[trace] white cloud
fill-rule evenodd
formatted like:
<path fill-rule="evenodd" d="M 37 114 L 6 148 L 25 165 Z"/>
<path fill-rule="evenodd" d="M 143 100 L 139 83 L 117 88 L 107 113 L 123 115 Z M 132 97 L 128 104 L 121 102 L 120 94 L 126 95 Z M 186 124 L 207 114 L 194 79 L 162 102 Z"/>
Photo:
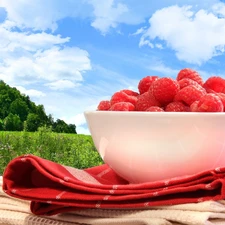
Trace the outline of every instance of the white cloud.
<path fill-rule="evenodd" d="M 149 46 L 150 48 L 154 48 L 154 44 L 150 42 L 150 41 L 146 39 L 146 32 L 140 39 L 139 43 L 139 47 L 141 47 L 145 45 Z"/>
<path fill-rule="evenodd" d="M 64 118 L 66 122 L 67 121 L 69 123 L 75 123 L 77 127 L 78 126 L 81 126 L 85 124 L 86 122 L 86 120 L 83 113 L 80 113 L 72 117 L 68 118 Z"/>
<path fill-rule="evenodd" d="M 59 79 L 68 79 L 76 81 L 82 81 L 82 75 L 81 73 L 91 69 L 91 66 L 88 52 L 79 48 L 75 47 L 65 47 L 63 48 L 55 47 L 45 51 L 39 52 L 38 52 L 34 55 L 35 59 L 35 63 L 39 66 L 39 70 L 38 73 L 42 78 L 47 80 L 52 81 Z"/>
<path fill-rule="evenodd" d="M 214 13 L 215 13 L 219 16 L 225 16 L 225 4 L 221 2 L 219 3 L 218 3 L 214 5 L 213 6 L 212 8 Z"/>
<path fill-rule="evenodd" d="M 130 35 L 132 36 L 136 36 L 145 32 L 146 28 L 147 27 L 142 27 L 140 28 L 135 32 Z"/>
<path fill-rule="evenodd" d="M 91 24 L 93 27 L 99 30 L 104 34 L 106 34 L 111 27 L 113 28 L 117 27 L 118 23 L 121 20 L 119 19 L 124 13 L 128 12 L 128 9 L 126 5 L 124 4 L 119 3 L 115 4 L 114 0 L 107 0 L 101 1 L 100 5 L 99 2 L 99 0 L 89 0 L 90 4 L 92 4 L 94 8 L 94 14 L 95 18 L 93 22 Z"/>
<path fill-rule="evenodd" d="M 15 24 L 9 21 L 4 21 L 6 22 L 0 25 L 0 52 L 1 56 L 0 63 L 0 79 L 1 79 L 10 84 L 14 84 L 16 80 L 17 85 L 21 85 L 43 81 L 41 82 L 49 81 L 54 82 L 58 80 L 66 79 L 74 82 L 78 82 L 82 81 L 82 73 L 91 69 L 91 66 L 88 52 L 76 47 L 65 47 L 62 45 L 70 41 L 69 37 L 63 38 L 59 35 L 54 35 L 43 32 L 30 33 L 22 32 L 18 32 L 12 29 Z"/>
<path fill-rule="evenodd" d="M 14 21 L 20 29 L 27 28 L 31 28 L 35 30 L 42 30 L 44 31 L 49 29 L 53 31 L 57 29 L 57 21 L 67 16 L 72 15 L 72 8 L 76 12 L 76 7 L 70 7 L 76 5 L 69 2 L 71 1 L 66 1 L 66 4 L 64 4 L 64 1 L 52 0 L 45 1 L 41 0 L 35 0 L 31 1 L 27 0 L 16 0 L 18 1 L 10 0 L 1 0 L 0 6 L 5 8 L 7 12 L 7 17 L 10 21 Z"/>
<path fill-rule="evenodd" d="M 164 74 L 164 76 L 176 77 L 179 71 L 179 70 L 174 69 L 167 66 L 162 62 L 160 61 L 156 62 L 155 62 L 149 65 L 148 67 L 150 70 L 158 72 Z"/>
<path fill-rule="evenodd" d="M 63 38 L 59 35 L 54 35 L 43 32 L 37 33 L 21 32 L 17 32 L 12 30 L 15 25 L 15 24 L 9 21 L 5 21 L 4 23 L 0 25 L 1 40 L 0 45 L 0 52 L 5 53 L 9 52 L 22 51 L 23 54 L 25 50 L 26 51 L 34 52 L 41 49 L 43 49 L 41 50 L 47 49 L 55 45 L 62 44 L 69 42 L 70 38 L 69 37 Z"/>
<path fill-rule="evenodd" d="M 84 72 L 91 69 L 90 60 L 87 52 L 81 49 L 74 47 L 66 47 L 64 48 L 54 47 L 43 51 L 38 51 L 37 53 L 32 55 L 27 52 L 27 56 L 23 56 L 13 57 L 17 54 L 15 52 L 11 52 L 8 58 L 4 58 L 0 65 L 0 79 L 2 79 L 6 82 L 11 83 L 15 80 L 19 81 L 23 84 L 27 84 L 31 83 L 49 81 L 55 81 L 63 79 L 68 79 L 72 81 L 78 82 L 82 81 L 82 72 Z"/>
<path fill-rule="evenodd" d="M 155 1 L 155 2 L 144 0 L 104 0 L 100 2 L 97 0 L 81 0 L 77 1 L 65 0 L 47 0 L 49 1 L 41 0 L 16 0 L 18 1 L 10 0 L 0 0 L 0 7 L 4 7 L 7 13 L 8 20 L 15 22 L 20 29 L 29 28 L 35 30 L 45 31 L 48 30 L 55 31 L 58 27 L 58 21 L 70 16 L 71 18 L 79 17 L 83 19 L 86 18 L 90 21 L 93 27 L 99 30 L 102 34 L 106 34 L 111 28 L 117 28 L 119 24 L 137 25 L 138 24 L 144 23 L 147 18 L 158 9 L 176 4 L 180 6 L 187 4 L 194 5 L 196 9 L 207 8 L 211 7 L 214 4 L 219 2 L 219 0 L 177 0 Z"/>
<path fill-rule="evenodd" d="M 27 89 L 21 86 L 15 86 L 16 90 L 17 89 L 22 93 L 30 97 L 38 98 L 46 96 L 47 95 L 43 92 L 38 90 L 32 89 Z"/>
<path fill-rule="evenodd" d="M 90 130 L 86 127 L 88 126 L 77 126 L 76 129 L 77 134 L 81 134 L 90 135 Z"/>
<path fill-rule="evenodd" d="M 40 30 L 45 31 L 49 29 L 55 31 L 58 27 L 57 22 L 62 19 L 68 17 L 76 17 L 87 18 L 92 19 L 91 25 L 95 28 L 99 30 L 104 34 L 111 28 L 115 28 L 121 21 L 121 16 L 128 11 L 126 4 L 120 3 L 115 3 L 114 0 L 104 0 L 99 4 L 99 0 L 83 0 L 77 1 L 63 0 L 50 0 L 46 1 L 40 0 L 34 0 L 31 2 L 28 0 L 18 0 L 15 2 L 12 0 L 1 0 L 0 6 L 4 7 L 7 12 L 7 16 L 8 20 L 15 22 L 17 26 L 21 29 L 28 28 L 35 30 Z"/>
<path fill-rule="evenodd" d="M 76 86 L 72 81 L 68 80 L 57 80 L 57 81 L 45 84 L 46 87 L 47 85 L 50 89 L 55 90 L 61 90 L 73 88 Z"/>
<path fill-rule="evenodd" d="M 178 59 L 191 63 L 198 64 L 205 62 L 210 59 L 214 56 L 224 53 L 225 39 L 224 40 L 225 32 L 225 18 L 219 18 L 214 14 L 205 10 L 200 10 L 195 13 L 190 6 L 185 6 L 181 7 L 177 6 L 166 7 L 155 12 L 149 20 L 150 26 L 146 32 L 142 36 L 140 40 L 140 46 L 146 44 L 151 46 L 156 41 L 159 39 L 165 42 L 167 46 L 175 51 Z"/>

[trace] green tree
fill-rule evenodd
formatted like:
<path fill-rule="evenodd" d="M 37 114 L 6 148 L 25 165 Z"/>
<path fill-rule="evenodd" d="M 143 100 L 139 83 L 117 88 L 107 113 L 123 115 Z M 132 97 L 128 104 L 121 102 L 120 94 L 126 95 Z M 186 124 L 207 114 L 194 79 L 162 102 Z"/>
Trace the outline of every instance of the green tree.
<path fill-rule="evenodd" d="M 68 125 L 69 133 L 73 133 L 77 134 L 76 129 L 76 128 L 75 124 L 70 124 Z"/>
<path fill-rule="evenodd" d="M 4 124 L 2 119 L 0 119 L 0 129 L 1 131 L 4 130 Z"/>
<path fill-rule="evenodd" d="M 18 115 L 15 115 L 11 113 L 4 119 L 4 129 L 7 131 L 19 131 L 23 130 L 23 124 Z"/>
<path fill-rule="evenodd" d="M 42 125 L 45 125 L 46 124 L 48 120 L 48 116 L 46 115 L 45 110 L 43 105 L 38 105 L 36 108 L 36 112 L 35 112 L 38 116 L 41 121 Z"/>
<path fill-rule="evenodd" d="M 27 105 L 21 98 L 18 98 L 16 99 L 11 103 L 10 108 L 10 113 L 15 114 L 16 114 L 20 117 L 21 121 L 25 121 L 27 117 L 29 110 L 28 106 Z"/>
<path fill-rule="evenodd" d="M 76 133 L 76 126 L 72 124 L 67 124 L 62 120 L 58 120 L 54 123 L 54 119 L 51 114 L 47 116 L 43 105 L 37 105 L 30 100 L 29 96 L 20 93 L 16 88 L 12 88 L 1 80 L 0 81 L 0 119 L 3 120 L 3 129 L 5 129 L 5 125 L 7 130 L 20 130 L 22 126 L 26 130 L 32 131 L 36 131 L 40 127 L 46 126 L 48 127 L 52 127 L 53 131 L 61 133 Z M 1 131 L 1 124 L 0 129 Z M 29 119 L 28 117 L 29 114 Z"/>
<path fill-rule="evenodd" d="M 27 117 L 27 119 L 25 123 L 26 125 L 25 130 L 28 131 L 33 132 L 38 130 L 38 126 L 39 128 L 41 124 L 41 121 L 38 115 L 34 113 L 29 113 Z"/>
<path fill-rule="evenodd" d="M 58 118 L 54 124 L 53 131 L 59 133 L 69 133 L 68 126 L 63 120 L 59 119 Z"/>

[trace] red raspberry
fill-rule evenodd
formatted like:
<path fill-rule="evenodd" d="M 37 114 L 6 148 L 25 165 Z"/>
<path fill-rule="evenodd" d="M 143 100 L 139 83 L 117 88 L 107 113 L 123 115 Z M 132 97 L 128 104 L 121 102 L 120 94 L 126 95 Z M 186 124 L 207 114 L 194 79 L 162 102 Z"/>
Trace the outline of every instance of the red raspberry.
<path fill-rule="evenodd" d="M 223 93 L 215 93 L 220 99 L 222 101 L 224 108 L 224 112 L 225 110 L 225 94 Z"/>
<path fill-rule="evenodd" d="M 146 92 L 140 95 L 139 96 L 135 105 L 136 112 L 137 111 L 146 111 L 149 107 L 154 106 L 160 106 L 159 102 L 151 95 L 150 96 L 149 92 Z"/>
<path fill-rule="evenodd" d="M 193 70 L 189 68 L 185 68 L 181 70 L 180 70 L 177 76 L 177 79 L 178 81 L 184 79 L 184 78 L 188 78 L 193 80 L 197 82 L 199 85 L 203 86 L 203 80 L 197 71 Z"/>
<path fill-rule="evenodd" d="M 213 77 L 208 78 L 204 84 L 203 86 L 207 91 L 208 92 L 214 92 L 212 91 L 216 92 L 225 93 L 225 80 L 223 78 L 216 76 L 211 76 Z"/>
<path fill-rule="evenodd" d="M 165 105 L 173 101 L 173 100 L 175 96 L 179 90 L 179 86 L 178 81 L 175 80 L 171 78 L 165 77 L 157 79 L 153 82 L 149 90 L 149 93 L 153 95 L 157 101 L 158 100 L 162 105 Z"/>
<path fill-rule="evenodd" d="M 110 109 L 110 111 L 134 111 L 135 107 L 132 103 L 128 102 L 120 102 L 113 104 Z"/>
<path fill-rule="evenodd" d="M 120 90 L 130 96 L 137 96 L 140 94 L 136 92 L 128 89 L 122 89 L 124 90 Z"/>
<path fill-rule="evenodd" d="M 111 106 L 110 101 L 106 100 L 104 100 L 100 102 L 97 108 L 97 110 L 106 110 L 106 111 L 110 109 Z"/>
<path fill-rule="evenodd" d="M 194 101 L 198 100 L 203 96 L 206 94 L 206 90 L 202 87 L 199 85 L 200 86 L 190 85 L 182 89 L 178 92 L 174 99 L 176 101 L 182 101 L 186 104 L 190 106 Z"/>
<path fill-rule="evenodd" d="M 148 91 L 151 85 L 154 81 L 158 79 L 158 76 L 147 76 L 143 78 L 142 78 L 139 83 L 138 86 L 139 93 L 142 94 Z"/>
<path fill-rule="evenodd" d="M 110 104 L 113 105 L 116 103 L 121 102 L 129 102 L 133 104 L 134 106 L 137 100 L 137 97 L 133 96 L 131 96 L 122 91 L 120 91 L 115 93 L 114 93 L 112 97 L 111 96 Z"/>
<path fill-rule="evenodd" d="M 152 106 L 150 107 L 145 111 L 154 112 L 164 112 L 164 110 L 160 107 L 156 106 Z"/>
<path fill-rule="evenodd" d="M 190 111 L 190 107 L 181 102 L 172 102 L 170 103 L 166 106 L 165 111 L 170 112 L 186 112 Z"/>
<path fill-rule="evenodd" d="M 181 89 L 185 87 L 190 85 L 194 85 L 198 86 L 199 84 L 195 81 L 189 78 L 184 78 L 178 81 L 178 82 L 180 86 L 180 90 Z"/>
<path fill-rule="evenodd" d="M 197 112 L 198 110 L 198 106 L 199 100 L 195 101 L 190 105 L 190 111 L 193 112 Z"/>
<path fill-rule="evenodd" d="M 223 112 L 224 108 L 223 104 L 219 97 L 215 94 L 209 93 L 200 98 L 198 105 L 197 111 L 200 112 Z"/>

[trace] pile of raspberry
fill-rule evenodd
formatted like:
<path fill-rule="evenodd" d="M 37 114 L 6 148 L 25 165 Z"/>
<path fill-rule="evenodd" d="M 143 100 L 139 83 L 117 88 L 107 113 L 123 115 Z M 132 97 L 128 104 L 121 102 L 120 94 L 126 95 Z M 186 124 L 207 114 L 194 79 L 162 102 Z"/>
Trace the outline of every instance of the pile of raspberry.
<path fill-rule="evenodd" d="M 170 77 L 147 76 L 140 80 L 138 87 L 138 92 L 126 89 L 117 92 L 112 95 L 110 100 L 104 100 L 99 103 L 97 110 L 112 111 L 138 111 L 161 112 L 225 112 L 225 79 L 215 76 L 210 77 L 204 82 L 202 78 L 198 72 L 189 68 L 184 68 L 178 72 L 176 79 L 168 78 Z"/>

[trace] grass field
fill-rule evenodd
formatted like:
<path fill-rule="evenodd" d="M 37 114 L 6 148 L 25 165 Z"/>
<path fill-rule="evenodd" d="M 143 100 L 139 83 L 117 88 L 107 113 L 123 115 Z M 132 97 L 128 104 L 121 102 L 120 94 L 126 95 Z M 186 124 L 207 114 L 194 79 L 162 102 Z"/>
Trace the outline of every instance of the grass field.
<path fill-rule="evenodd" d="M 0 132 L 0 175 L 3 174 L 4 169 L 11 160 L 16 157 L 25 154 L 33 154 L 52 161 L 58 162 L 58 163 L 78 168 L 86 168 L 101 164 L 103 163 L 99 155 L 94 146 L 91 136 L 87 135 L 75 134 L 59 134 L 44 130 L 39 130 L 41 131 L 31 133 L 27 132 Z"/>

